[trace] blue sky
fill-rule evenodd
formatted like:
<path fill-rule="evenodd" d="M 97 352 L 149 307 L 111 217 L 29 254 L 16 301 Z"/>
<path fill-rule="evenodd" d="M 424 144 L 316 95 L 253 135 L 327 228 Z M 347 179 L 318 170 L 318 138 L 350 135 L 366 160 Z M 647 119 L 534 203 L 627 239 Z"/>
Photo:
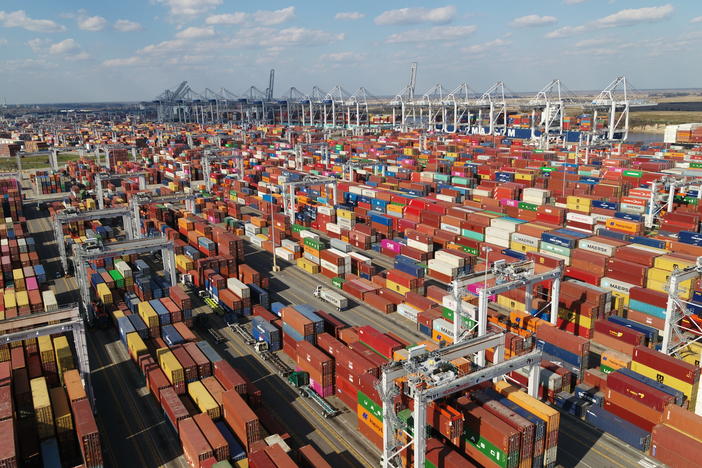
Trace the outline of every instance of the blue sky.
<path fill-rule="evenodd" d="M 600 90 L 619 74 L 624 74 L 637 89 L 701 87 L 702 8 L 699 1 L 597 0 L 407 1 L 319 1 L 145 0 L 93 1 L 63 0 L 3 0 L 0 4 L 0 94 L 10 103 L 147 100 L 187 79 L 195 90 L 226 88 L 237 95 L 253 84 L 265 90 L 269 68 L 276 68 L 276 97 L 292 86 L 308 93 L 315 84 L 326 91 L 339 84 L 352 93 L 361 85 L 377 96 L 397 93 L 407 82 L 410 62 L 418 61 L 417 93 L 439 83 L 451 89 L 464 82 L 479 92 L 501 79 L 513 91 L 536 91 L 556 77 L 572 90 Z"/>

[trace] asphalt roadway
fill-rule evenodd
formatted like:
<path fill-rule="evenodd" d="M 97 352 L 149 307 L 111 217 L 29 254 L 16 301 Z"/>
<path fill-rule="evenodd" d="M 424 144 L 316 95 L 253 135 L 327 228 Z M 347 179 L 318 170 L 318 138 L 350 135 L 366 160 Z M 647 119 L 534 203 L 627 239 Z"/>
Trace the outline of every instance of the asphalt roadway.
<path fill-rule="evenodd" d="M 101 433 L 106 467 L 145 466 L 187 467 L 177 436 L 164 416 L 158 404 L 145 388 L 143 379 L 120 342 L 114 329 L 88 331 L 88 343 L 97 410 L 97 421 Z M 334 397 L 328 398 L 331 404 L 342 411 L 340 415 L 326 420 L 312 401 L 301 397 L 278 376 L 272 366 L 264 361 L 217 317 L 211 313 L 209 323 L 227 338 L 225 343 L 215 345 L 208 333 L 200 333 L 201 337 L 210 341 L 229 362 L 257 384 L 263 393 L 264 404 L 275 427 L 267 428 L 273 432 L 284 431 L 291 434 L 296 446 L 311 443 L 336 467 L 377 466 L 380 452 L 356 431 L 356 416 Z M 382 331 L 391 331 L 407 341 L 419 341 L 427 338 L 417 332 L 413 323 L 395 313 L 384 316 L 349 295 L 350 308 L 340 312 L 313 296 L 312 291 L 317 284 L 331 285 L 329 280 L 321 275 L 313 276 L 280 260 L 281 272 L 271 274 L 271 301 L 311 304 L 332 314 L 350 325 L 371 325 Z M 637 450 L 569 415 L 562 413 L 557 465 L 565 467 L 601 468 L 606 467 L 626 468 L 636 466 L 651 468 L 662 466 Z M 36 238 L 38 249 L 50 279 L 61 269 L 50 223 L 45 211 L 35 211 L 34 206 L 25 206 L 29 229 Z M 246 244 L 246 259 L 248 264 L 265 274 L 270 272 L 273 263 L 271 254 Z M 54 288 L 59 304 L 78 301 L 77 286 L 73 277 L 55 279 Z M 374 252 L 361 252 L 372 257 L 380 267 L 388 268 L 392 261 Z M 201 305 L 195 313 L 208 312 L 207 306 Z M 285 360 L 284 353 L 277 353 Z"/>

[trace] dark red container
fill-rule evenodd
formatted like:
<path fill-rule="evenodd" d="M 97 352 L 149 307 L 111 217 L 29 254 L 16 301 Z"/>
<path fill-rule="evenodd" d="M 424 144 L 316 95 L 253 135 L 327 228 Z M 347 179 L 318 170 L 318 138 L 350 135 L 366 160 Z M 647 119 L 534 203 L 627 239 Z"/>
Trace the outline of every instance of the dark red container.
<path fill-rule="evenodd" d="M 229 446 L 226 440 L 208 415 L 204 413 L 199 413 L 192 418 L 195 422 L 210 446 L 216 460 L 220 461 L 229 459 L 230 453 Z"/>
<path fill-rule="evenodd" d="M 675 358 L 642 346 L 637 346 L 632 355 L 632 360 L 654 369 L 690 384 L 693 384 L 699 381 L 700 372 L 700 368 Z"/>
<path fill-rule="evenodd" d="M 87 400 L 80 400 L 71 403 L 74 423 L 80 449 L 83 456 L 84 464 L 85 468 L 97 468 L 103 466 L 103 460 L 100 441 L 100 436 L 98 430 L 90 404 Z"/>
<path fill-rule="evenodd" d="M 198 427 L 193 418 L 187 418 L 180 421 L 180 425 L 179 436 L 186 461 L 194 468 L 200 468 L 203 461 L 213 456 L 213 451 L 207 440 Z"/>

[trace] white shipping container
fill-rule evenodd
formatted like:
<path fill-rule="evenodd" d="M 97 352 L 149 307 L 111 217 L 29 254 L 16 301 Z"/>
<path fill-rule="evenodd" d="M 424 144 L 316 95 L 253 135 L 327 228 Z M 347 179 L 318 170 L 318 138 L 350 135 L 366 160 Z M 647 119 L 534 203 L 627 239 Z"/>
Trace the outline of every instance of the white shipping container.
<path fill-rule="evenodd" d="M 608 256 L 612 256 L 616 250 L 616 247 L 608 244 L 587 239 L 582 239 L 578 241 L 578 247 L 584 250 L 593 252 L 601 254 Z"/>
<path fill-rule="evenodd" d="M 362 195 L 363 189 L 359 186 L 357 186 L 353 185 L 349 187 L 349 192 L 352 193 L 360 195 Z"/>
<path fill-rule="evenodd" d="M 451 276 L 455 276 L 457 272 L 457 268 L 451 266 L 451 265 L 441 261 L 433 259 L 428 260 L 428 266 L 430 270 L 433 270 L 444 275 Z"/>
<path fill-rule="evenodd" d="M 628 295 L 631 288 L 637 287 L 636 285 L 632 284 L 606 277 L 603 277 L 600 281 L 600 286 L 603 288 L 618 292 L 623 293 Z"/>
<path fill-rule="evenodd" d="M 501 218 L 493 218 L 490 223 L 490 227 L 498 228 L 505 231 L 509 233 L 515 232 L 519 223 L 509 219 Z"/>
<path fill-rule="evenodd" d="M 462 257 L 454 255 L 449 251 L 445 250 L 440 250 L 434 253 L 434 259 L 447 263 L 453 267 L 458 268 L 465 266 L 465 259 Z"/>
<path fill-rule="evenodd" d="M 42 291 L 42 299 L 44 306 L 44 312 L 54 312 L 58 310 L 58 306 L 55 294 L 52 290 Z"/>
<path fill-rule="evenodd" d="M 304 230 L 300 231 L 300 236 L 302 239 L 309 238 L 319 241 L 320 237 L 319 235 L 311 231 L 307 230 Z"/>
<path fill-rule="evenodd" d="M 397 312 L 402 316 L 414 322 L 416 322 L 419 311 L 408 305 L 401 302 L 396 308 Z"/>
<path fill-rule="evenodd" d="M 589 215 L 586 215 L 574 212 L 566 212 L 566 220 L 571 221 L 592 225 L 596 223 L 593 217 Z"/>
<path fill-rule="evenodd" d="M 372 264 L 372 259 L 361 254 L 356 252 L 351 251 L 347 254 L 351 257 L 362 263 L 364 263 L 370 265 Z"/>
<path fill-rule="evenodd" d="M 490 197 L 492 196 L 492 192 L 487 190 L 479 189 L 475 188 L 477 189 L 473 189 L 473 195 L 477 196 L 486 197 Z"/>
<path fill-rule="evenodd" d="M 237 295 L 242 298 L 246 298 L 250 297 L 250 290 L 248 286 L 236 278 L 232 277 L 233 278 L 227 278 L 227 288 L 233 292 Z M 276 247 L 276 254 L 279 249 L 285 250 L 280 247 Z M 291 252 L 287 251 L 288 253 L 292 254 Z"/>
<path fill-rule="evenodd" d="M 289 250 L 293 252 L 299 252 L 301 249 L 300 245 L 296 242 L 292 240 L 288 239 L 284 239 L 281 243 L 282 246 Z"/>
<path fill-rule="evenodd" d="M 333 210 L 331 207 L 327 206 L 318 206 L 317 208 L 317 212 L 320 214 L 328 216 L 330 216 L 333 214 Z"/>
<path fill-rule="evenodd" d="M 129 265 L 124 261 L 120 260 L 121 261 L 115 261 L 114 265 L 116 270 L 120 272 L 124 278 L 131 277 L 132 275 L 132 271 Z"/>
<path fill-rule="evenodd" d="M 361 193 L 362 195 L 367 197 L 374 198 L 376 197 L 377 193 L 375 190 L 366 189 L 364 188 Z"/>
<path fill-rule="evenodd" d="M 475 306 L 467 302 L 462 300 L 461 303 L 462 313 L 468 316 L 473 320 L 477 320 L 477 310 Z M 447 308 L 455 312 L 456 308 L 456 302 L 452 295 L 448 294 L 442 298 L 442 306 Z"/>
<path fill-rule="evenodd" d="M 504 230 L 498 227 L 491 226 L 485 228 L 485 233 L 486 240 L 488 237 L 493 238 L 503 239 L 501 240 L 509 241 L 510 235 L 513 231 Z"/>
<path fill-rule="evenodd" d="M 343 270 L 345 266 L 339 266 L 332 263 L 326 260 L 322 259 L 320 259 L 320 266 L 336 274 L 340 274 Z"/>
<path fill-rule="evenodd" d="M 434 330 L 444 335 L 452 336 L 453 332 L 453 323 L 450 322 L 443 318 L 437 318 L 433 320 L 433 330 Z"/>
<path fill-rule="evenodd" d="M 440 225 L 440 229 L 449 232 L 456 234 L 461 234 L 461 231 L 460 227 L 453 226 L 445 223 L 441 223 Z"/>
<path fill-rule="evenodd" d="M 620 211 L 625 213 L 638 214 L 642 214 L 646 213 L 646 207 L 627 203 L 620 203 Z"/>
<path fill-rule="evenodd" d="M 283 247 L 276 247 L 275 252 L 276 256 L 284 260 L 289 262 L 293 262 L 295 260 L 294 253 L 291 251 Z"/>
<path fill-rule="evenodd" d="M 596 223 L 605 223 L 606 221 L 612 217 L 613 216 L 594 213 L 591 214 L 591 215 Z"/>
<path fill-rule="evenodd" d="M 510 241 L 505 239 L 493 237 L 494 236 L 487 236 L 486 234 L 485 238 L 485 242 L 509 249 L 509 245 Z"/>
<path fill-rule="evenodd" d="M 433 243 L 432 245 L 422 243 L 413 239 L 408 238 L 407 241 L 407 246 L 427 253 L 432 251 L 433 247 Z"/>
<path fill-rule="evenodd" d="M 320 264 L 320 258 L 313 255 L 308 252 L 304 251 L 306 252 L 303 252 L 303 258 L 304 258 L 318 265 Z"/>
<path fill-rule="evenodd" d="M 455 202 L 455 197 L 449 195 L 441 194 L 436 194 L 436 198 L 439 200 L 445 201 L 448 202 Z"/>
<path fill-rule="evenodd" d="M 510 238 L 510 240 L 519 243 L 532 247 L 538 248 L 539 246 L 540 239 L 535 237 L 520 233 L 513 233 Z"/>
<path fill-rule="evenodd" d="M 333 233 L 338 234 L 342 233 L 341 232 L 341 227 L 334 223 L 326 223 L 326 230 Z"/>
<path fill-rule="evenodd" d="M 549 255 L 556 258 L 564 260 L 566 266 L 570 266 L 570 257 L 562 255 L 540 248 L 538 253 L 541 253 Z"/>

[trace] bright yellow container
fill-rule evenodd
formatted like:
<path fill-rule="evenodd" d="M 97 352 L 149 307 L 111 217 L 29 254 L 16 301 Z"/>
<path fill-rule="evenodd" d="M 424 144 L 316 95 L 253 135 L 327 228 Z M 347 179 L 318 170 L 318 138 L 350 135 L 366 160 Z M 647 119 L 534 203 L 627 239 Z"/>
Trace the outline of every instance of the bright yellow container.
<path fill-rule="evenodd" d="M 153 308 L 149 302 L 140 302 L 138 305 L 138 312 L 140 316 L 146 324 L 148 328 L 154 328 L 159 326 L 159 319 L 158 315 Z"/>
<path fill-rule="evenodd" d="M 39 377 L 30 380 L 30 384 L 37 431 L 40 440 L 44 440 L 50 438 L 54 435 L 54 422 L 49 393 L 46 381 L 44 377 Z"/>
<path fill-rule="evenodd" d="M 200 410 L 208 415 L 211 419 L 215 420 L 221 418 L 221 409 L 215 400 L 207 390 L 200 380 L 194 382 L 188 383 L 187 387 L 188 393 Z"/>
<path fill-rule="evenodd" d="M 695 406 L 699 382 L 695 384 L 691 384 L 682 381 L 676 378 L 663 373 L 660 371 L 649 367 L 640 363 L 632 361 L 631 364 L 631 370 L 638 373 L 683 392 L 688 399 L 689 403 L 689 408 L 692 412 Z"/>
<path fill-rule="evenodd" d="M 132 332 L 127 334 L 127 344 L 130 355 L 133 360 L 137 361 L 139 357 L 143 354 L 148 354 L 148 349 L 146 345 L 142 339 L 137 332 Z"/>
<path fill-rule="evenodd" d="M 41 363 L 45 365 L 55 362 L 55 356 L 53 344 L 51 337 L 48 335 L 38 336 L 38 344 Z"/>
<path fill-rule="evenodd" d="M 695 265 L 695 263 L 690 261 L 669 255 L 662 255 L 654 259 L 654 267 L 660 269 L 672 272 L 676 265 L 679 269 L 683 269 Z"/>
<path fill-rule="evenodd" d="M 184 381 L 184 371 L 180 363 L 170 350 L 166 348 L 162 348 L 156 351 L 159 364 L 162 369 L 171 383 L 174 384 L 179 383 Z"/>

